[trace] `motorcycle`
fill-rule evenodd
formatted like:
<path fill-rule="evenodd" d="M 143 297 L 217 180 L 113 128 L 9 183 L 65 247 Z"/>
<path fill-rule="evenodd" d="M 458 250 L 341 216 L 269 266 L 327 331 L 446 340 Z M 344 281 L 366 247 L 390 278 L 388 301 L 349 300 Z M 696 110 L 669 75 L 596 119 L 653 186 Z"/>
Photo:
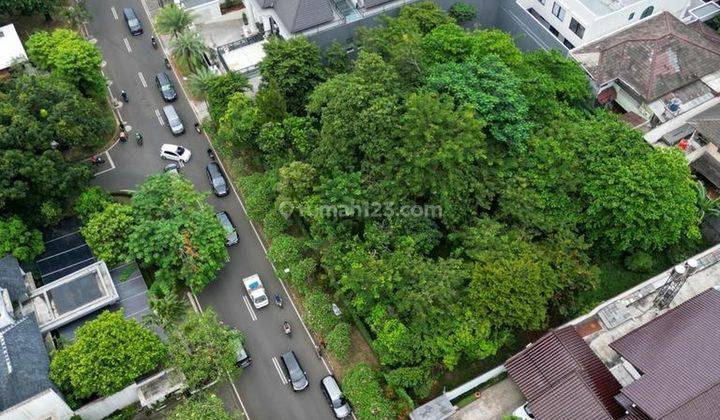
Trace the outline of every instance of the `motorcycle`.
<path fill-rule="evenodd" d="M 125 143 L 127 140 L 127 136 L 125 132 L 123 131 L 122 131 L 119 136 L 119 141 L 123 143 Z"/>
<path fill-rule="evenodd" d="M 105 161 L 102 157 L 98 156 L 93 156 L 90 158 L 90 162 L 94 165 L 101 165 L 106 162 Z"/>
<path fill-rule="evenodd" d="M 123 90 L 121 92 L 121 96 L 124 102 L 129 102 L 129 98 L 127 93 Z"/>
<path fill-rule="evenodd" d="M 279 294 L 275 294 L 274 299 L 276 305 L 281 308 L 283 307 L 283 302 L 282 298 Z"/>
<path fill-rule="evenodd" d="M 171 67 L 170 62 L 168 58 L 165 58 L 164 61 L 165 66 L 167 69 L 171 69 Z"/>
<path fill-rule="evenodd" d="M 137 133 L 136 134 L 136 141 L 138 146 L 142 146 L 143 142 L 143 135 L 139 132 Z"/>
<path fill-rule="evenodd" d="M 195 124 L 194 122 L 194 127 L 197 133 L 200 134 L 201 134 L 201 128 L 200 124 L 196 122 Z"/>
<path fill-rule="evenodd" d="M 291 336 L 292 330 L 290 323 L 286 320 L 284 320 L 283 325 L 283 330 L 286 335 Z"/>
<path fill-rule="evenodd" d="M 151 43 L 153 47 L 153 48 L 157 49 L 157 42 L 154 36 L 151 36 Z"/>
<path fill-rule="evenodd" d="M 208 156 L 211 161 L 216 161 L 216 156 L 211 148 L 208 148 L 207 151 Z"/>

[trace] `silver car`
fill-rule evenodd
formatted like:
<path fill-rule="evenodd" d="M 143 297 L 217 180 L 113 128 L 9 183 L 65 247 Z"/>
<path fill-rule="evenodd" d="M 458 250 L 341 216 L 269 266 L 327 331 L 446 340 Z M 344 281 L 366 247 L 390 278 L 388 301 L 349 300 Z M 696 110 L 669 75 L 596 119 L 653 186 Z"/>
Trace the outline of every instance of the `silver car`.
<path fill-rule="evenodd" d="M 335 417 L 340 419 L 348 417 L 351 414 L 352 410 L 349 404 L 343 395 L 339 385 L 333 375 L 328 375 L 321 380 L 320 385 L 322 391 L 334 413 Z"/>
<path fill-rule="evenodd" d="M 166 121 L 167 121 L 172 133 L 175 135 L 181 135 L 184 131 L 184 126 L 181 119 L 175 109 L 173 105 L 167 105 L 163 107 L 163 111 Z"/>

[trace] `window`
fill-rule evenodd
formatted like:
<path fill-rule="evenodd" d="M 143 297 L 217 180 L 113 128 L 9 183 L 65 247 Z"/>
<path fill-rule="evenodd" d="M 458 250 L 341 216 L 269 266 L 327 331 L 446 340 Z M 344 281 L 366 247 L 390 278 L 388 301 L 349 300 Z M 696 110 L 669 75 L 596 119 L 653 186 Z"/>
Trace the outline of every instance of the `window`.
<path fill-rule="evenodd" d="M 635 13 L 633 12 L 629 15 L 628 20 L 632 20 L 634 17 Z"/>
<path fill-rule="evenodd" d="M 565 14 L 565 10 L 556 2 L 554 2 L 552 8 L 552 14 L 556 16 L 560 21 L 563 21 Z"/>
<path fill-rule="evenodd" d="M 653 14 L 654 8 L 653 6 L 649 6 L 643 11 L 640 17 L 640 19 L 643 19 Z"/>
<path fill-rule="evenodd" d="M 566 39 L 563 42 L 564 45 L 570 50 L 571 50 L 575 48 L 573 44 L 571 43 Z"/>
<path fill-rule="evenodd" d="M 546 3 L 546 0 L 538 0 L 539 3 L 543 5 L 547 4 Z"/>
<path fill-rule="evenodd" d="M 559 31 L 555 28 L 553 26 L 549 26 L 548 30 L 555 36 L 559 36 Z"/>
<path fill-rule="evenodd" d="M 585 29 L 584 26 L 579 23 L 575 18 L 571 18 L 571 21 L 569 26 L 570 30 L 574 33 L 581 39 L 583 38 Z"/>

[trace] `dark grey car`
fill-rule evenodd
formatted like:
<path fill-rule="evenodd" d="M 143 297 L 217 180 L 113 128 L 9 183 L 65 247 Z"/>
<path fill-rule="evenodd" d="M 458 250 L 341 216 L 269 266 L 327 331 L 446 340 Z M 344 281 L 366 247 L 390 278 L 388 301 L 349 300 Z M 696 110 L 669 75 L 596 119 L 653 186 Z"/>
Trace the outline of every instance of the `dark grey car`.
<path fill-rule="evenodd" d="M 236 229 L 229 215 L 224 210 L 215 214 L 219 222 L 226 232 L 226 246 L 236 245 L 239 241 L 239 237 L 237 233 Z"/>
<path fill-rule="evenodd" d="M 291 350 L 281 355 L 281 359 L 284 367 L 290 379 L 290 382 L 294 391 L 301 391 L 307 388 L 309 384 L 306 374 L 300 365 L 295 353 Z"/>
<path fill-rule="evenodd" d="M 219 197 L 223 197 L 228 195 L 229 191 L 226 179 L 217 163 L 212 162 L 206 166 L 206 174 L 215 195 Z"/>
<path fill-rule="evenodd" d="M 142 25 L 135 12 L 133 8 L 123 8 L 123 15 L 130 32 L 133 35 L 139 35 L 143 33 Z"/>
<path fill-rule="evenodd" d="M 168 75 L 164 72 L 160 72 L 155 75 L 156 84 L 165 102 L 171 102 L 177 100 L 177 94 L 173 84 L 171 80 Z"/>

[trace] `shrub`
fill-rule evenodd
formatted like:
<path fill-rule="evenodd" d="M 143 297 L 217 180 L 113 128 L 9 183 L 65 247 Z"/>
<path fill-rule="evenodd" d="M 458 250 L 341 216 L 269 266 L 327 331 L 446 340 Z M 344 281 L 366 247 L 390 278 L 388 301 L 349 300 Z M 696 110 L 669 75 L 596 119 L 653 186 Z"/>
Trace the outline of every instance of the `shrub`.
<path fill-rule="evenodd" d="M 471 21 L 475 18 L 477 13 L 476 8 L 472 5 L 462 2 L 458 2 L 453 4 L 447 13 L 456 20 L 460 24 L 465 23 Z"/>
<path fill-rule="evenodd" d="M 283 270 L 297 263 L 302 258 L 304 249 L 304 244 L 301 239 L 288 235 L 278 235 L 272 242 L 268 252 L 268 256 L 278 270 Z"/>
<path fill-rule="evenodd" d="M 651 270 L 654 264 L 653 257 L 649 254 L 643 251 L 639 251 L 625 258 L 625 264 L 627 269 L 634 272 L 647 272 Z"/>
<path fill-rule="evenodd" d="M 423 367 L 402 367 L 390 371 L 385 375 L 388 385 L 395 388 L 411 389 L 416 396 L 421 399 L 426 398 L 429 394 L 432 383 L 429 377 L 429 371 Z"/>
<path fill-rule="evenodd" d="M 277 180 L 274 172 L 269 171 L 264 173 L 254 173 L 247 176 L 239 177 L 238 183 L 244 197 L 244 202 L 247 213 L 250 219 L 256 222 L 262 221 L 267 214 L 273 209 L 276 196 L 275 187 Z"/>
<path fill-rule="evenodd" d="M 389 420 L 396 417 L 392 403 L 386 397 L 374 371 L 366 363 L 362 363 L 355 366 L 348 371 L 343 381 L 343 388 L 347 397 L 355 409 L 355 413 L 359 419 Z"/>
<path fill-rule="evenodd" d="M 263 225 L 264 231 L 269 240 L 272 241 L 276 237 L 284 233 L 286 229 L 291 225 L 288 219 L 287 219 L 274 208 L 267 213 L 263 219 Z"/>
<path fill-rule="evenodd" d="M 289 279 L 294 287 L 301 293 L 304 294 L 309 290 L 309 278 L 315 271 L 317 267 L 317 262 L 312 258 L 304 258 L 295 264 L 290 266 Z"/>
<path fill-rule="evenodd" d="M 214 394 L 210 393 L 198 393 L 181 403 L 172 410 L 168 418 L 171 420 L 230 420 L 238 417 L 230 413 L 225 410 L 222 400 Z"/>
<path fill-rule="evenodd" d="M 75 212 L 82 222 L 87 222 L 93 214 L 103 211 L 113 201 L 110 195 L 108 194 L 98 186 L 94 186 L 85 190 L 77 199 L 74 206 Z"/>
<path fill-rule="evenodd" d="M 332 353 L 339 359 L 343 361 L 348 359 L 351 342 L 350 336 L 351 334 L 351 328 L 349 324 L 345 322 L 339 322 L 327 336 L 327 342 L 328 350 Z"/>
<path fill-rule="evenodd" d="M 307 312 L 306 322 L 311 329 L 324 336 L 331 332 L 335 326 L 339 321 L 332 311 L 332 304 L 327 295 L 318 291 L 313 291 L 306 295 L 304 302 Z"/>

